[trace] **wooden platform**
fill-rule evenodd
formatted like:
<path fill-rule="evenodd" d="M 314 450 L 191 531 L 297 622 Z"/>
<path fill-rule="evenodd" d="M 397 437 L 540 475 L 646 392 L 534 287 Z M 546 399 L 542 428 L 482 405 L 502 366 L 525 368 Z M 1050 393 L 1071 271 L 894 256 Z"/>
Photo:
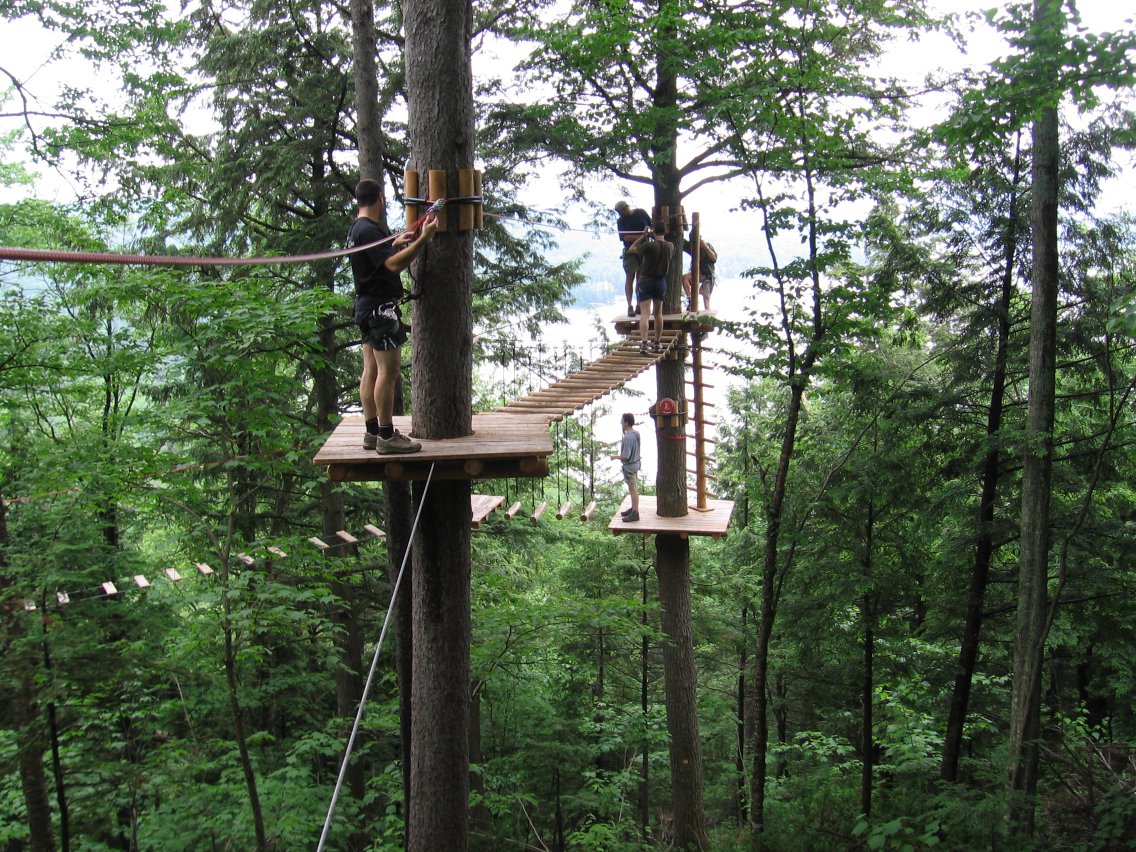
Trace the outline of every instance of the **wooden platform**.
<path fill-rule="evenodd" d="M 363 450 L 364 421 L 361 416 L 345 417 L 313 458 L 313 464 L 327 466 L 329 478 L 336 481 L 418 481 L 427 479 L 431 465 L 435 464 L 433 479 L 487 479 L 547 476 L 549 470 L 548 459 L 553 450 L 547 415 L 486 413 L 473 415 L 473 435 L 448 440 L 422 440 L 421 452 L 402 455 L 379 455 L 374 450 Z M 414 437 L 410 417 L 394 417 L 394 424 L 402 433 Z"/>
<path fill-rule="evenodd" d="M 641 494 L 639 498 L 640 521 L 626 523 L 619 512 L 630 507 L 630 498 L 626 497 L 620 507 L 609 522 L 608 529 L 616 534 L 633 533 L 645 535 L 660 534 L 673 534 L 681 537 L 706 536 L 716 539 L 726 537 L 734 505 L 734 501 L 708 500 L 708 510 L 704 511 L 688 508 L 688 514 L 682 517 L 674 518 L 658 517 L 656 509 L 656 497 Z"/>
<path fill-rule="evenodd" d="M 549 421 L 562 419 L 589 405 L 627 383 L 662 359 L 669 357 L 680 340 L 680 332 L 676 330 L 663 330 L 660 352 L 640 353 L 638 342 L 622 341 L 604 356 L 546 387 L 511 402 L 496 411 L 503 413 L 530 414 L 545 414 Z"/>
<path fill-rule="evenodd" d="M 697 312 L 685 312 L 663 315 L 663 325 L 664 331 L 708 333 L 717 329 L 716 312 L 709 310 L 702 310 Z M 630 317 L 624 314 L 615 318 L 614 325 L 617 332 L 626 335 L 636 335 L 639 328 L 639 316 Z M 648 320 L 649 330 L 654 328 L 654 319 L 652 315 Z"/>

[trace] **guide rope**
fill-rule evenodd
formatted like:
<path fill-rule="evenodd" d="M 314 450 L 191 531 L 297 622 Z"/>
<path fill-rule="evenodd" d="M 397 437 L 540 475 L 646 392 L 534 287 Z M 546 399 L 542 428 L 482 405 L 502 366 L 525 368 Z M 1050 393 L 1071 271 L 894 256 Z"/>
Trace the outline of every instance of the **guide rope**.
<path fill-rule="evenodd" d="M 411 551 L 410 542 L 413 541 L 435 468 L 435 463 L 431 463 L 403 557 L 391 594 L 391 598 L 370 666 L 331 800 L 317 847 L 315 852 L 322 852 L 326 843 L 340 792 L 344 782 L 351 754 L 364 714 L 369 691 L 372 685 L 379 657 L 395 607 L 398 593 L 408 559 Z"/>
<path fill-rule="evenodd" d="M 149 255 L 25 248 L 0 246 L 0 260 L 35 262 L 83 263 L 172 267 L 217 266 L 217 267 L 306 263 L 339 258 L 368 250 L 396 239 L 403 234 L 418 234 L 425 223 L 436 220 L 436 213 L 444 208 L 447 199 L 437 199 L 415 222 L 401 231 L 379 240 L 362 245 L 338 250 L 305 254 L 243 258 L 214 256 L 210 257 L 166 255 Z"/>

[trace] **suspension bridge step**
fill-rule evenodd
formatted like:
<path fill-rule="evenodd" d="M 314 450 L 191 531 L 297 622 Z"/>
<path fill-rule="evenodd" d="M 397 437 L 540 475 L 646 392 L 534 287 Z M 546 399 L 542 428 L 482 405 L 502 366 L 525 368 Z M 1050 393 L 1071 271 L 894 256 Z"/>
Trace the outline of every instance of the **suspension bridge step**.
<path fill-rule="evenodd" d="M 472 524 L 473 528 L 480 528 L 481 524 L 494 512 L 503 505 L 505 500 L 503 496 L 471 494 L 471 502 Z"/>

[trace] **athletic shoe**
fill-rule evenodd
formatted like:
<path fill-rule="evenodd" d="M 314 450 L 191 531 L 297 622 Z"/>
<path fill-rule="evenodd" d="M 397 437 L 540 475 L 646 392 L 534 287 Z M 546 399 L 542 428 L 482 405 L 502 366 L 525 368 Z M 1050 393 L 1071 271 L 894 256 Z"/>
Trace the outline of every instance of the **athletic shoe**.
<path fill-rule="evenodd" d="M 661 342 L 658 340 L 654 340 L 652 343 L 652 351 L 655 353 L 659 353 L 661 350 Z"/>
<path fill-rule="evenodd" d="M 650 354 L 650 350 L 649 345 L 646 341 L 640 343 L 639 350 L 639 354 L 644 355 Z"/>
<path fill-rule="evenodd" d="M 624 510 L 623 509 L 620 513 L 621 517 L 625 517 L 630 514 L 631 514 L 632 510 L 633 509 L 629 508 Z"/>
<path fill-rule="evenodd" d="M 632 511 L 623 517 L 623 522 L 636 522 L 640 520 L 640 516 L 638 512 Z"/>
<path fill-rule="evenodd" d="M 376 450 L 378 436 L 375 434 L 365 432 L 363 438 L 363 450 Z"/>
<path fill-rule="evenodd" d="M 636 311 L 631 307 L 629 306 L 627 310 L 627 316 L 632 317 L 636 315 Z"/>
<path fill-rule="evenodd" d="M 376 449 L 379 454 L 405 454 L 417 452 L 421 450 L 421 443 L 412 441 L 396 430 L 390 439 L 378 438 Z"/>

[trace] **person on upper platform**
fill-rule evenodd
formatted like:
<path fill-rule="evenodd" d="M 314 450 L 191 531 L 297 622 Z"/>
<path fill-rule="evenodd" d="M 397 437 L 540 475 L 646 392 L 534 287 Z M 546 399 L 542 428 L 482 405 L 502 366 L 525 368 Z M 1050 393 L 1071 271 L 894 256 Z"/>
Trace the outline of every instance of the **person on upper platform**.
<path fill-rule="evenodd" d="M 616 226 L 617 234 L 621 243 L 621 261 L 625 276 L 625 292 L 628 316 L 635 316 L 637 312 L 632 305 L 632 299 L 640 265 L 639 255 L 629 253 L 629 248 L 643 231 L 651 226 L 651 216 L 641 208 L 632 209 L 626 200 L 619 200 L 614 209 L 619 215 Z"/>
<path fill-rule="evenodd" d="M 710 298 L 715 285 L 715 264 L 718 257 L 712 245 L 700 237 L 699 276 L 700 282 L 699 291 L 702 296 L 704 310 L 710 310 Z M 691 271 L 683 275 L 683 285 L 685 294 L 688 300 L 691 292 L 693 269 L 693 249 L 691 240 L 684 240 L 684 251 L 692 256 Z"/>
<path fill-rule="evenodd" d="M 663 327 L 663 303 L 667 288 L 667 279 L 673 248 L 666 238 L 666 225 L 660 221 L 651 228 L 646 228 L 628 249 L 628 253 L 638 255 L 640 259 L 639 281 L 638 285 L 640 354 L 661 351 L 661 339 Z M 655 333 L 653 341 L 648 343 L 648 318 L 651 314 L 654 318 Z"/>

